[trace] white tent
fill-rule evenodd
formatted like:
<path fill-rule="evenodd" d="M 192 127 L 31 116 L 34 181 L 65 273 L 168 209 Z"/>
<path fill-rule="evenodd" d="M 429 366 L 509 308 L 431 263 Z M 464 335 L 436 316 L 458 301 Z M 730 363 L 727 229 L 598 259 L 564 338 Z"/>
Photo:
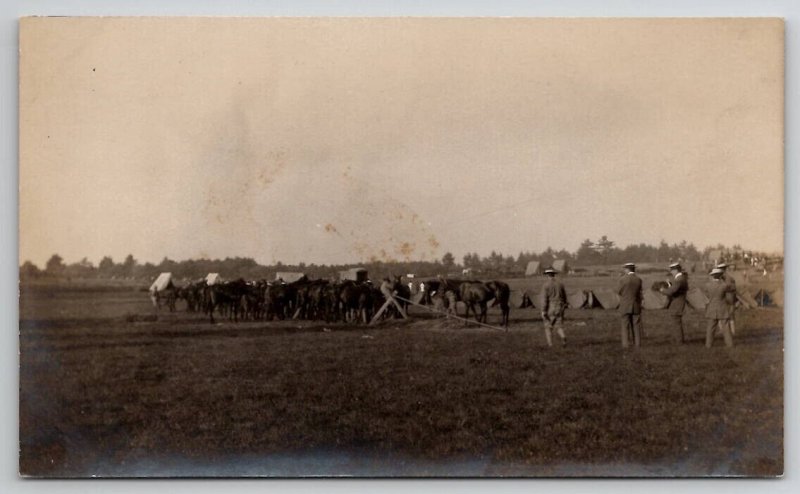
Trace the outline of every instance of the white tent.
<path fill-rule="evenodd" d="M 539 261 L 530 261 L 527 265 L 525 273 L 525 276 L 532 276 L 536 275 L 541 274 L 541 267 Z"/>
<path fill-rule="evenodd" d="M 277 272 L 276 275 L 275 280 L 282 280 L 287 283 L 292 283 L 300 280 L 306 277 L 305 273 L 299 272 Z"/>
<path fill-rule="evenodd" d="M 149 289 L 151 292 L 160 291 L 164 290 L 172 285 L 172 276 L 170 272 L 162 272 L 156 279 L 152 284 Z"/>
<path fill-rule="evenodd" d="M 553 261 L 552 268 L 557 272 L 566 274 L 569 270 L 569 266 L 566 260 L 561 259 L 561 260 L 558 259 Z"/>
<path fill-rule="evenodd" d="M 211 286 L 218 283 L 222 281 L 221 277 L 220 277 L 219 273 L 210 273 L 206 276 L 205 280 L 207 285 Z"/>

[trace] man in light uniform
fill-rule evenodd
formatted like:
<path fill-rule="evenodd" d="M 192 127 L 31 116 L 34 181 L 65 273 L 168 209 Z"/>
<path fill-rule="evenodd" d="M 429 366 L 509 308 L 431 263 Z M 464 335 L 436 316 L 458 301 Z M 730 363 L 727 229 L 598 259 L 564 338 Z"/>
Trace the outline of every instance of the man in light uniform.
<path fill-rule="evenodd" d="M 728 264 L 724 263 L 720 263 L 715 267 L 721 271 L 721 275 L 720 277 L 730 289 L 730 290 L 726 292 L 726 301 L 728 305 L 729 314 L 728 323 L 730 329 L 731 335 L 735 335 L 735 324 L 736 294 L 736 284 L 735 279 L 731 275 L 727 273 Z"/>
<path fill-rule="evenodd" d="M 706 332 L 705 347 L 711 348 L 716 330 L 719 329 L 723 336 L 726 347 L 733 347 L 733 342 L 728 321 L 730 314 L 729 305 L 726 298 L 732 289 L 722 278 L 723 270 L 716 268 L 710 272 L 711 279 L 706 288 L 708 293 L 709 302 L 706 308 L 705 315 L 708 322 Z"/>
<path fill-rule="evenodd" d="M 555 328 L 562 341 L 562 346 L 566 346 L 566 338 L 563 327 L 563 317 L 567 302 L 566 292 L 562 283 L 555 279 L 556 270 L 549 268 L 544 272 L 548 279 L 543 286 L 543 305 L 541 313 L 544 323 L 545 334 L 548 346 L 552 347 L 552 330 Z"/>
<path fill-rule="evenodd" d="M 641 309 L 642 311 L 642 280 L 635 273 L 635 263 L 626 263 L 624 266 L 625 274 L 620 278 L 618 283 L 617 292 L 620 297 L 619 311 L 621 315 L 621 339 L 623 348 L 628 348 L 629 342 L 633 342 L 635 347 L 640 347 L 641 342 L 642 328 Z"/>
<path fill-rule="evenodd" d="M 679 263 L 674 263 L 669 266 L 670 273 L 673 277 L 668 288 L 661 288 L 660 292 L 668 296 L 669 300 L 668 312 L 671 319 L 671 323 L 673 342 L 677 344 L 684 344 L 685 340 L 682 320 L 683 314 L 686 304 L 686 296 L 688 289 L 688 280 Z"/>

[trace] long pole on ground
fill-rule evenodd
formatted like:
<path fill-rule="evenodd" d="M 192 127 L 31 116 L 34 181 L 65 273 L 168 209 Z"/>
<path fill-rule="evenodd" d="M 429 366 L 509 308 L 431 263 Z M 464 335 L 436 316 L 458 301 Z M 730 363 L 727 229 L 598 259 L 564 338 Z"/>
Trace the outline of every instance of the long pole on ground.
<path fill-rule="evenodd" d="M 396 298 L 402 300 L 411 304 L 415 306 L 420 307 L 432 312 L 445 315 L 445 316 L 450 317 L 469 323 L 474 324 L 496 330 L 501 331 L 508 331 L 508 328 L 502 328 L 494 326 L 474 320 L 469 319 L 461 317 L 455 314 L 452 314 L 445 312 L 423 305 L 414 302 L 401 296 L 395 295 Z"/>

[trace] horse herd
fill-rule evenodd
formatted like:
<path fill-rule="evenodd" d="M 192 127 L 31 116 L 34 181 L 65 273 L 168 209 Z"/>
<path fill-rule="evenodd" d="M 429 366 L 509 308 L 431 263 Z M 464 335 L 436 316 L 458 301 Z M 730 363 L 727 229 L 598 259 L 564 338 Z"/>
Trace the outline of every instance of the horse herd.
<path fill-rule="evenodd" d="M 411 288 L 402 282 L 399 276 L 385 279 L 380 288 L 368 281 L 362 282 L 348 280 L 335 282 L 322 279 L 312 280 L 305 277 L 289 283 L 280 280 L 273 282 L 263 280 L 248 282 L 243 279 L 209 285 L 205 280 L 150 293 L 154 304 L 158 308 L 164 306 L 175 312 L 177 300 L 184 300 L 187 312 L 203 312 L 213 324 L 215 314 L 236 322 L 292 319 L 319 320 L 329 322 L 368 323 L 385 303 L 389 292 L 405 312 L 412 298 Z M 500 306 L 502 314 L 501 324 L 507 327 L 510 310 L 510 287 L 502 281 L 465 280 L 439 277 L 425 282 L 423 290 L 416 294 L 416 303 L 433 307 L 436 312 L 456 315 L 457 302 L 462 302 L 466 309 L 465 319 L 472 312 L 478 322 L 486 323 L 489 303 Z M 394 304 L 389 304 L 383 317 L 399 317 L 400 312 Z"/>

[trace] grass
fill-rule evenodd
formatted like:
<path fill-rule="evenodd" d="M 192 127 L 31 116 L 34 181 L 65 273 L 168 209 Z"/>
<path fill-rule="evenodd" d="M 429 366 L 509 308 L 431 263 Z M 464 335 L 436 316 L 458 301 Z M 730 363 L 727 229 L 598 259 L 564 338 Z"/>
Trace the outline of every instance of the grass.
<path fill-rule="evenodd" d="M 783 317 L 779 309 L 740 312 L 735 349 L 725 349 L 719 339 L 710 351 L 702 346 L 704 322 L 696 312 L 686 316 L 690 344 L 681 348 L 670 345 L 663 311 L 646 312 L 644 348 L 624 351 L 620 347 L 616 312 L 597 310 L 568 311 L 567 348 L 546 348 L 536 310 L 512 310 L 512 330 L 506 333 L 421 317 L 371 328 L 298 322 L 253 323 L 213 325 L 181 313 L 126 321 L 125 316 L 138 301 L 111 293 L 101 296 L 93 292 L 82 299 L 55 294 L 46 313 L 38 300 L 22 300 L 20 403 L 21 472 L 27 475 L 56 476 L 353 474 L 358 475 L 660 475 L 778 475 L 783 470 Z M 103 301 L 119 312 L 95 309 Z"/>

